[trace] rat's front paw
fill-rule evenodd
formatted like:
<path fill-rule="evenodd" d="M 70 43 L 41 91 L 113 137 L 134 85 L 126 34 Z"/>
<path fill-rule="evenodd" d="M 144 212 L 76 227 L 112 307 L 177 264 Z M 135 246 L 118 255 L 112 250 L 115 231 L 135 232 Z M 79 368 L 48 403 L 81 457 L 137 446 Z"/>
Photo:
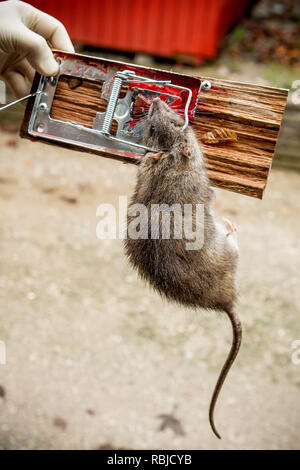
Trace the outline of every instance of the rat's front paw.
<path fill-rule="evenodd" d="M 233 234 L 235 234 L 236 236 L 237 229 L 236 225 L 231 222 L 227 219 L 223 219 L 224 224 L 228 231 L 226 235 L 227 237 Z"/>

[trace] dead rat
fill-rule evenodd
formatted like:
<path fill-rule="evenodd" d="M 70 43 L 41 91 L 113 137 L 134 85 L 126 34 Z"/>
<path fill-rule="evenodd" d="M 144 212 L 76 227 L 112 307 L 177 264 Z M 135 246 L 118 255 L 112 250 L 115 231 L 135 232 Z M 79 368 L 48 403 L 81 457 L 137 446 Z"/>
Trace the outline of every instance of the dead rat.
<path fill-rule="evenodd" d="M 235 228 L 228 220 L 222 224 L 216 221 L 212 206 L 214 193 L 209 181 L 202 152 L 192 129 L 188 127 L 183 131 L 184 120 L 157 97 L 149 109 L 144 137 L 145 145 L 156 150 L 145 155 L 139 166 L 136 186 L 128 212 L 128 231 L 125 243 L 125 250 L 130 262 L 143 279 L 147 280 L 157 291 L 168 299 L 189 307 L 219 310 L 225 312 L 230 319 L 233 331 L 233 339 L 231 349 L 219 376 L 212 396 L 209 411 L 210 424 L 216 436 L 221 438 L 214 425 L 214 411 L 217 399 L 225 379 L 240 348 L 242 333 L 241 324 L 235 310 L 237 296 L 236 275 L 238 256 L 237 238 Z M 191 238 L 185 234 L 181 237 L 176 236 L 175 227 L 176 221 L 181 220 L 178 227 L 182 229 L 182 219 L 178 218 L 188 204 L 192 209 L 190 220 L 193 234 L 197 228 L 204 234 L 203 246 L 197 249 L 187 249 L 187 243 Z M 163 207 L 162 214 L 167 207 L 173 207 L 172 218 L 173 225 L 167 237 L 162 235 L 164 227 L 161 214 L 157 227 L 153 227 L 151 208 Z M 133 236 L 129 233 L 130 225 L 136 218 L 136 204 L 143 205 L 149 210 L 139 212 L 139 236 Z M 203 205 L 202 220 L 197 220 L 196 205 Z"/>

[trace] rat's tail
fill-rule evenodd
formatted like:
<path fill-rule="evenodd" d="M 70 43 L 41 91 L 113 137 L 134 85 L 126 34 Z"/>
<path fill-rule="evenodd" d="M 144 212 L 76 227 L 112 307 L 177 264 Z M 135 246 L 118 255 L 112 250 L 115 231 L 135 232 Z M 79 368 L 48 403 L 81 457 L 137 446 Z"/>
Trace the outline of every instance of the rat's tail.
<path fill-rule="evenodd" d="M 214 420 L 214 411 L 217 400 L 222 387 L 226 377 L 238 353 L 240 347 L 242 336 L 242 330 L 241 323 L 236 313 L 232 310 L 225 311 L 226 312 L 231 322 L 233 333 L 232 345 L 230 351 L 221 371 L 214 389 L 210 404 L 209 413 L 209 418 L 210 424 L 215 435 L 220 439 L 222 438 L 215 427 Z"/>

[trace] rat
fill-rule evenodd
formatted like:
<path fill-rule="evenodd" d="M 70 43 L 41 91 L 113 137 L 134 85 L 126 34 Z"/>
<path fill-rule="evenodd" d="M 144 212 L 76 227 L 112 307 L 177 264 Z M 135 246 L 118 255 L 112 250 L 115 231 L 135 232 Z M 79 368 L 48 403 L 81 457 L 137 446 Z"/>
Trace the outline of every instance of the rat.
<path fill-rule="evenodd" d="M 232 223 L 225 219 L 223 223 L 217 221 L 213 209 L 214 193 L 208 177 L 204 159 L 199 143 L 191 127 L 183 128 L 184 120 L 164 102 L 156 97 L 149 108 L 144 135 L 144 144 L 154 150 L 146 153 L 138 166 L 137 181 L 127 216 L 127 231 L 135 218 L 137 204 L 142 204 L 149 210 L 140 212 L 139 221 L 139 236 L 131 237 L 128 231 L 125 241 L 125 252 L 131 264 L 143 279 L 148 281 L 153 288 L 166 298 L 183 306 L 221 311 L 226 313 L 231 322 L 233 334 L 231 349 L 220 373 L 212 395 L 209 410 L 209 422 L 216 437 L 221 438 L 214 424 L 214 412 L 217 399 L 225 379 L 239 351 L 242 335 L 241 323 L 236 312 L 237 292 L 237 275 L 238 249 L 236 228 Z M 188 203 L 194 210 L 190 218 L 193 229 L 198 226 L 204 235 L 203 247 L 197 249 L 187 249 L 187 242 L 191 239 L 185 235 L 181 237 L 175 237 L 175 222 L 178 212 Z M 163 203 L 176 208 L 172 217 L 173 225 L 169 238 L 162 236 L 163 223 L 160 218 L 158 228 L 151 227 L 150 208 Z M 201 222 L 196 218 L 195 206 L 202 204 L 203 209 Z"/>

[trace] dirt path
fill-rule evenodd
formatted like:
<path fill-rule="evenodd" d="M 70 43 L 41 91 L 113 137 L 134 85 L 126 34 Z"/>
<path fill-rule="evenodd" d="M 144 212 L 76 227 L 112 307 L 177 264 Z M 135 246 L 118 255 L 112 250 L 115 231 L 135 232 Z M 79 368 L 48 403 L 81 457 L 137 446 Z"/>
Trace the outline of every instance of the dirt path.
<path fill-rule="evenodd" d="M 230 218 L 238 225 L 241 252 L 240 271 L 240 311 L 244 326 L 244 340 L 241 353 L 224 389 L 216 414 L 216 421 L 224 440 L 218 442 L 209 428 L 207 416 L 209 399 L 219 371 L 229 347 L 230 330 L 227 318 L 202 312 L 195 314 L 165 303 L 143 283 L 129 267 L 124 257 L 121 240 L 101 241 L 96 238 L 96 207 L 103 202 L 117 203 L 119 195 L 131 195 L 135 177 L 135 167 L 19 139 L 14 134 L 0 134 L 0 339 L 6 342 L 8 364 L 0 366 L 0 426 L 0 448 L 94 449 L 109 444 L 117 448 L 228 449 L 295 449 L 300 447 L 300 366 L 291 364 L 292 341 L 300 338 L 299 241 L 300 175 L 273 170 L 263 202 L 218 190 L 217 212 Z"/>

